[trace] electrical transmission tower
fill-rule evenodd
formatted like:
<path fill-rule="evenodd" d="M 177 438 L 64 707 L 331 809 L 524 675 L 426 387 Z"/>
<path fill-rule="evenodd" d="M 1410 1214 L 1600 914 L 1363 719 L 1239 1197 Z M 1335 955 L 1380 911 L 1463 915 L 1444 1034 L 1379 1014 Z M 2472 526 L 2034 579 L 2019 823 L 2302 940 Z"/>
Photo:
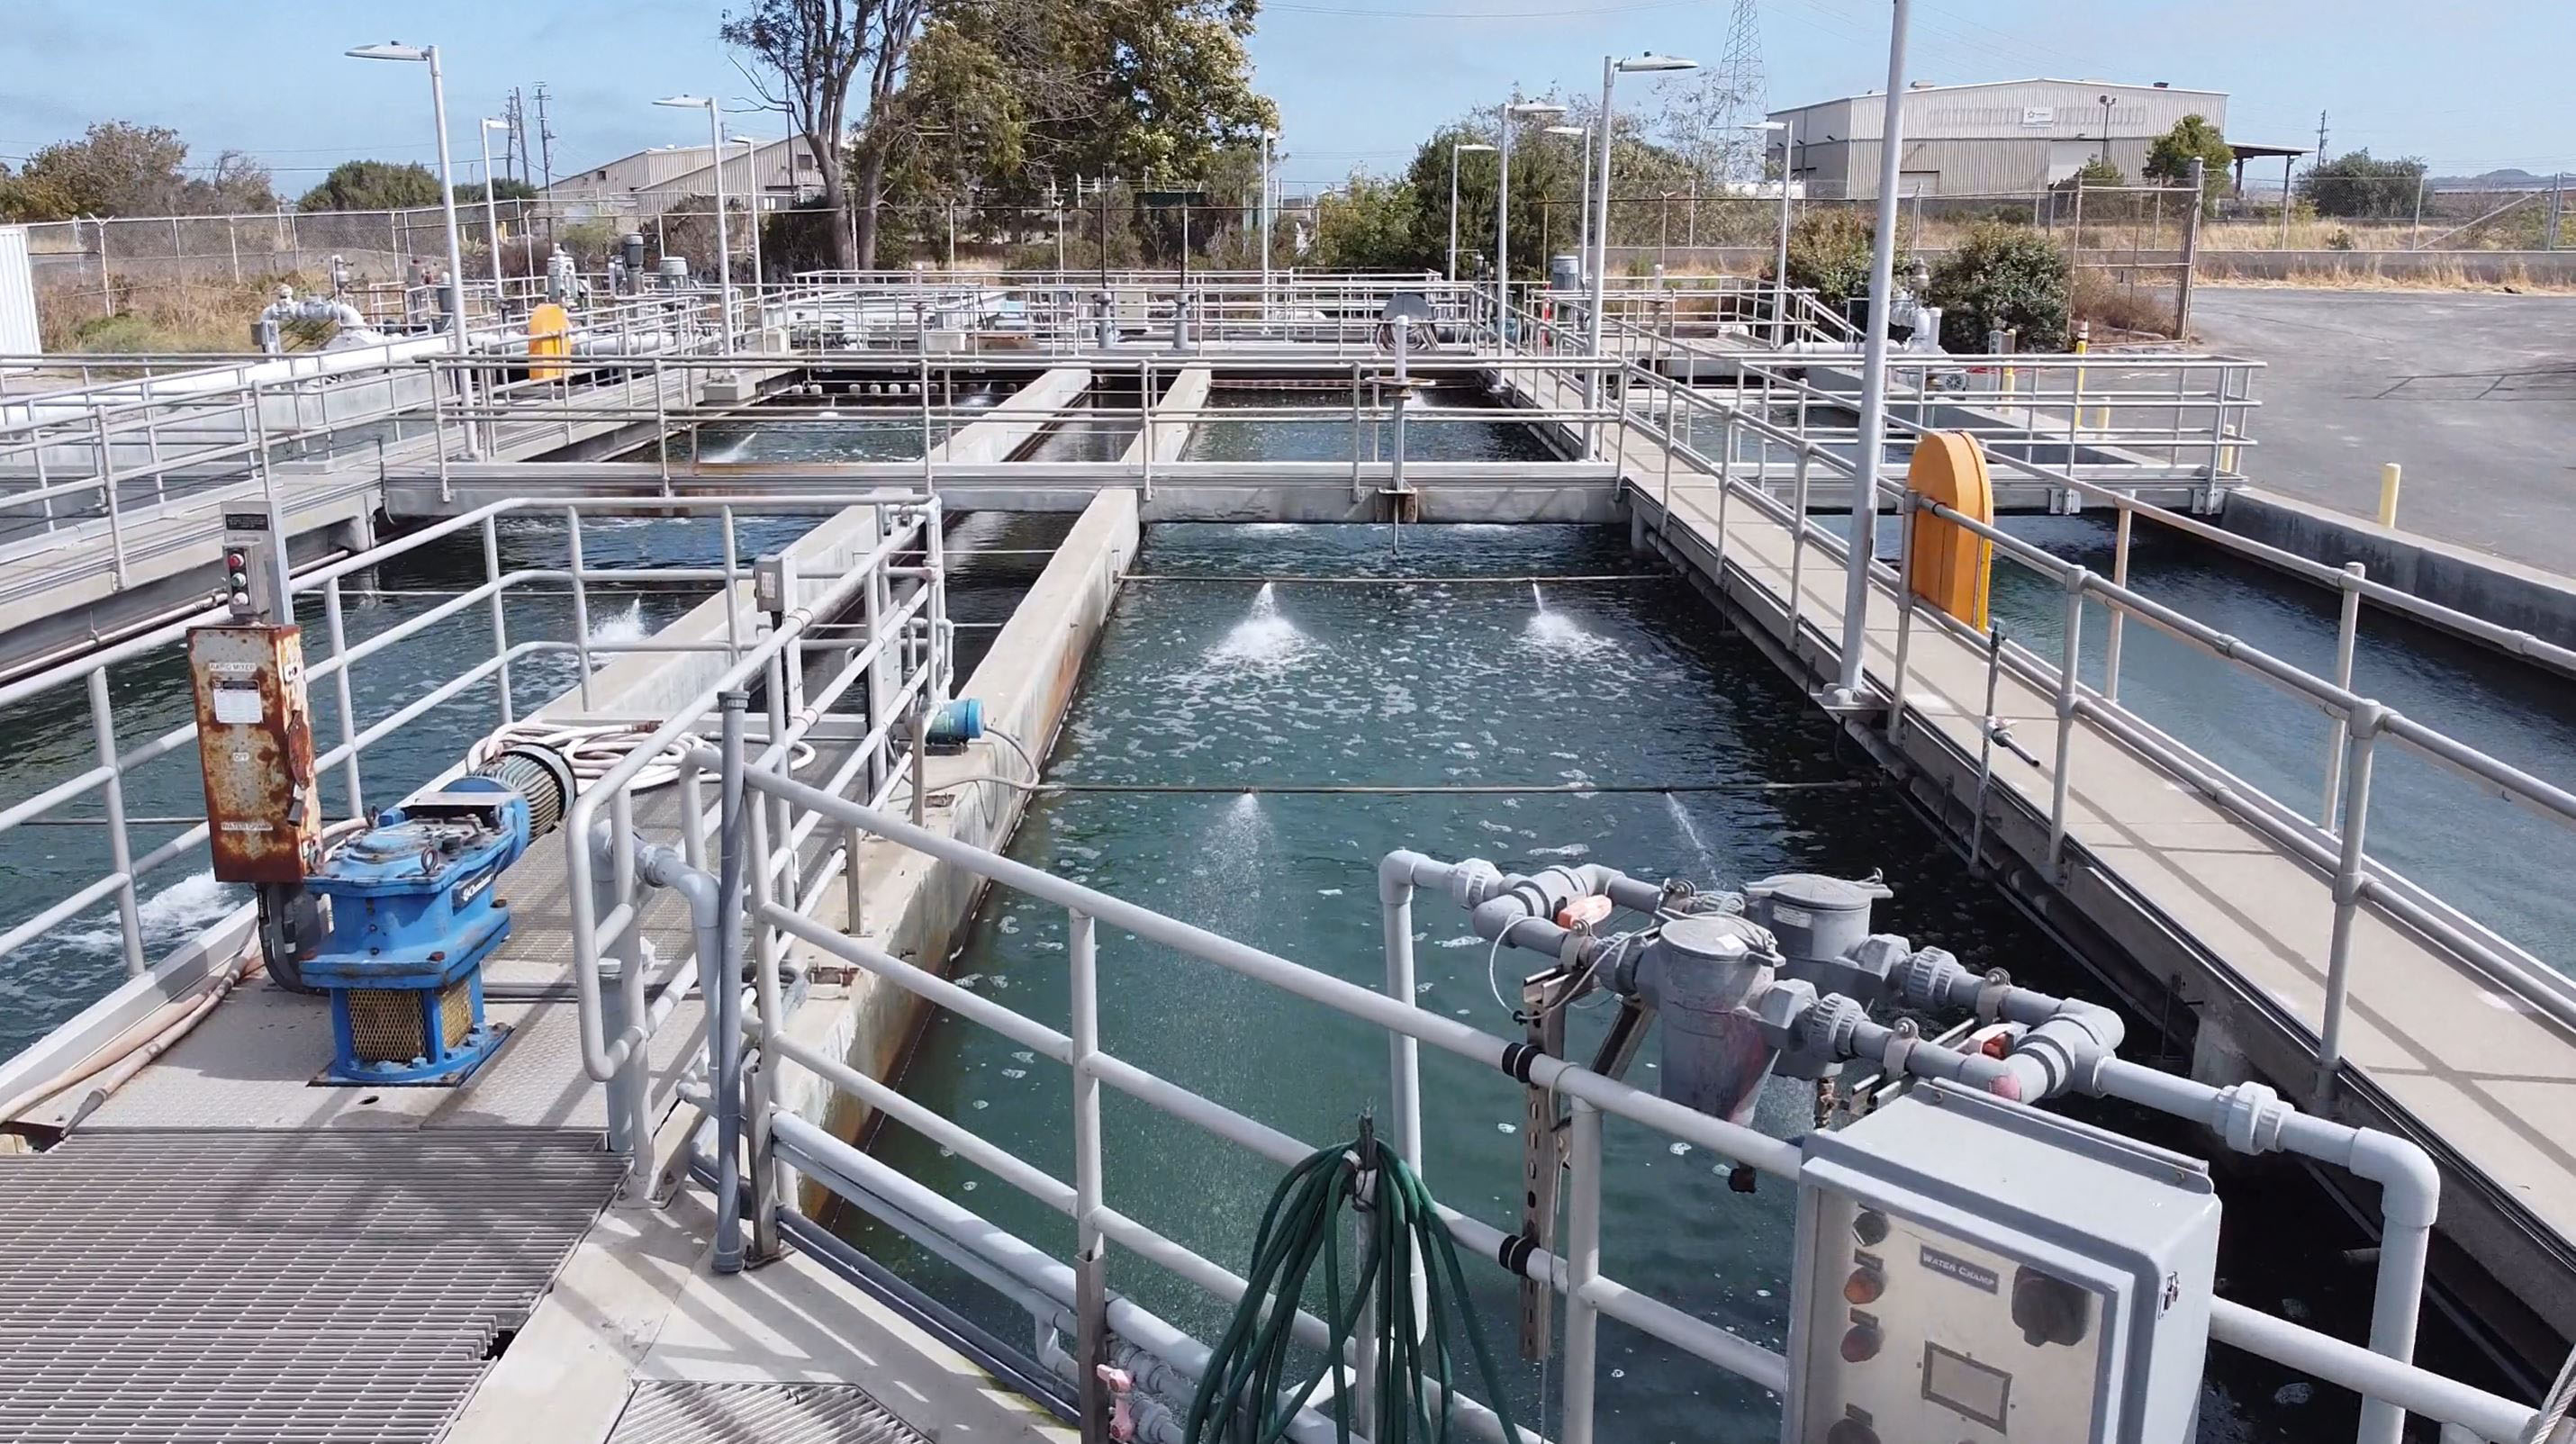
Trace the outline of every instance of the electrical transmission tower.
<path fill-rule="evenodd" d="M 1726 104 L 1725 124 L 1729 140 L 1742 143 L 1730 147 L 1740 162 L 1732 168 L 1738 180 L 1757 180 L 1762 176 L 1765 135 L 1753 135 L 1735 128 L 1764 120 L 1766 113 L 1765 72 L 1761 45 L 1759 0 L 1735 0 L 1725 48 L 1715 73 Z"/>

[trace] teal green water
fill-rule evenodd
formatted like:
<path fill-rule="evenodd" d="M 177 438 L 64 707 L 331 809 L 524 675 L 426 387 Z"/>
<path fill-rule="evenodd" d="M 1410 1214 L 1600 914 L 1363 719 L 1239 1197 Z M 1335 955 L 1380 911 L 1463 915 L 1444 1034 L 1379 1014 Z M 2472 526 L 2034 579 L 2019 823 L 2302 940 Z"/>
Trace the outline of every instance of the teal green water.
<path fill-rule="evenodd" d="M 1181 459 L 1192 461 L 1296 460 L 1348 461 L 1353 454 L 1353 423 L 1346 419 L 1210 419 L 1197 424 Z M 1405 432 L 1407 457 L 1419 461 L 1527 461 L 1555 459 L 1553 454 L 1528 423 L 1502 420 L 1499 408 L 1496 419 L 1408 420 Z M 1267 388 L 1226 386 L 1210 390 L 1209 409 L 1349 407 L 1348 389 Z M 1493 405 L 1487 394 L 1472 386 L 1443 385 L 1423 388 L 1421 404 L 1430 409 L 1484 409 Z M 1358 439 L 1365 459 L 1382 460 L 1393 456 L 1394 429 L 1390 421 L 1370 424 Z"/>
<path fill-rule="evenodd" d="M 1395 845 L 1522 868 L 1582 857 L 1642 874 L 1733 884 L 1787 869 L 1885 873 L 1896 890 L 1878 924 L 2048 988 L 2094 993 L 2075 964 L 1960 866 L 1750 645 L 1730 636 L 1676 579 L 1502 587 L 1435 578 L 1511 571 L 1589 575 L 1637 571 L 1615 532 L 1567 527 L 1406 527 L 1402 559 L 1388 558 L 1382 527 L 1162 526 L 1150 532 L 1140 571 L 1434 577 L 1419 586 L 1256 585 L 1184 580 L 1129 584 L 1112 615 L 1050 761 L 1051 779 L 1092 783 L 1695 783 L 1736 791 L 1532 796 L 1074 793 L 1038 798 L 1009 850 L 1023 860 L 1371 987 L 1383 981 L 1373 867 Z M 1117 1055 L 1311 1142 L 1339 1140 L 1387 1096 L 1383 1037 L 1221 970 L 1105 929 L 1100 938 L 1103 1044 Z M 1727 1192 L 1723 1164 L 1611 1119 L 1603 1266 L 1629 1285 L 1775 1348 L 1783 1342 L 1790 1192 L 1770 1182 L 1753 1198 Z M 1275 1168 L 1113 1094 L 1105 1104 L 1110 1204 L 1240 1271 Z M 1063 1069 L 943 1014 L 929 1023 L 902 1081 L 910 1095 L 1069 1178 L 1069 1088 Z M 2229 1294 L 2357 1333 L 2369 1280 L 2335 1254 L 2358 1239 L 2293 1172 L 2258 1175 L 2280 1210 L 2233 1219 L 2223 1270 Z M 1621 1326 L 1604 1323 L 1599 1419 L 1605 1439 L 1629 1441 L 1776 1439 L 1776 1399 Z M 1441 1200 L 1508 1230 L 1516 1225 L 1520 1096 L 1502 1076 L 1426 1051 L 1427 1181 Z M 1058 1028 L 1066 1022 L 1063 916 L 1020 897 L 990 898 L 950 966 L 958 981 Z M 2205 1439 L 2310 1439 L 2349 1424 L 2349 1401 L 2291 1390 L 2281 1371 L 2223 1354 L 2204 1393 Z M 1445 899 L 1417 900 L 1418 1003 L 1509 1036 L 1482 944 Z M 1066 1221 L 907 1131 L 889 1126 L 874 1145 L 892 1163 L 1061 1257 L 1072 1241 Z M 1222 1329 L 1222 1313 L 1198 1292 L 1113 1251 L 1113 1283 L 1204 1338 Z M 1018 1340 L 1026 1323 L 863 1219 L 846 1221 L 852 1235 Z M 1513 1288 L 1497 1269 L 1466 1261 L 1488 1335 L 1510 1350 Z M 1784 1136 L 1804 1129 L 1808 1098 L 1777 1082 L 1761 1102 L 1761 1126 Z M 1512 1376 L 1519 1407 L 1551 1415 L 1559 1382 L 1528 1365 Z M 1760 791 L 1764 781 L 1853 783 L 1839 790 Z M 1575 1047 L 1588 1047 L 1604 1019 L 1580 1014 Z M 1652 1087 L 1651 1044 L 1637 1078 Z"/>

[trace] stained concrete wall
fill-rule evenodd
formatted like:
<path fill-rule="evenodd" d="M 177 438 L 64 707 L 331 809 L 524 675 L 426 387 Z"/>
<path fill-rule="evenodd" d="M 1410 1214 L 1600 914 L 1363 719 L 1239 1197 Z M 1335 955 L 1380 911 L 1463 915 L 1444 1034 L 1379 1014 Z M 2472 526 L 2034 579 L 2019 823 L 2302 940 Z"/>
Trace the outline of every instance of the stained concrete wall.
<path fill-rule="evenodd" d="M 2229 531 L 2332 567 L 2362 562 L 2370 578 L 2432 602 L 2562 646 L 2576 646 L 2576 579 L 2414 534 L 2250 486 L 2227 495 L 2218 521 Z M 2539 665 L 2553 665 L 2546 658 L 2518 652 Z"/>
<path fill-rule="evenodd" d="M 1143 458 L 1150 438 L 1153 459 L 1157 463 L 1176 461 L 1183 455 L 1198 423 L 1191 419 L 1166 420 L 1153 419 L 1122 456 L 1123 463 L 1136 466 Z M 1195 413 L 1206 409 L 1213 378 L 1212 368 L 1194 365 L 1175 375 L 1153 408 L 1158 419 L 1165 412 Z"/>

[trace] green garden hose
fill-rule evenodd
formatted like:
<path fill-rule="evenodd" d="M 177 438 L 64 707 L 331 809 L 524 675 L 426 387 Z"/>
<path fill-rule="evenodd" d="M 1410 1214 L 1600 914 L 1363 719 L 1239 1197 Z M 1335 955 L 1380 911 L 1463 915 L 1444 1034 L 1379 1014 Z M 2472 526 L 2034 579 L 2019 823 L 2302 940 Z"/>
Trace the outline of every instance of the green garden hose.
<path fill-rule="evenodd" d="M 1372 1444 L 1448 1444 L 1453 1406 L 1453 1327 L 1461 1329 L 1506 1439 L 1515 1439 L 1506 1394 L 1474 1314 L 1453 1244 L 1426 1188 L 1402 1160 L 1380 1146 L 1365 1120 L 1359 1140 L 1316 1152 L 1294 1167 L 1275 1189 L 1261 1220 L 1247 1277 L 1249 1285 L 1199 1384 L 1187 1421 L 1188 1444 L 1277 1444 L 1325 1375 L 1343 1361 L 1371 1296 L 1384 1302 L 1375 1319 Z M 1322 1267 L 1321 1314 L 1330 1333 L 1325 1355 L 1291 1387 L 1291 1328 L 1318 1262 Z M 1340 1230 L 1345 1206 L 1366 1212 L 1365 1246 L 1346 1296 Z M 1330 1404 L 1338 1441 L 1352 1439 L 1351 1390 L 1335 1387 Z M 1423 1286 L 1418 1302 L 1412 1280 L 1419 1260 Z M 1436 1405 L 1423 1383 L 1427 1378 L 1439 1386 Z"/>

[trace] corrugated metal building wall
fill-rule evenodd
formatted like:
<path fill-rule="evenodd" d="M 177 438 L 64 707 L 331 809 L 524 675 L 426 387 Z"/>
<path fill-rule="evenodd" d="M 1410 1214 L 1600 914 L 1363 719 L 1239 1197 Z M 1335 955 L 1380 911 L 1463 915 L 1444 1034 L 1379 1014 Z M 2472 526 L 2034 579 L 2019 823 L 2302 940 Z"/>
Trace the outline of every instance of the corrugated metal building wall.
<path fill-rule="evenodd" d="M 2225 129 L 2226 93 L 2100 82 L 2037 79 L 1962 85 L 1917 85 L 1904 96 L 1903 192 L 1931 195 L 2027 195 L 2070 176 L 2105 149 L 2106 113 L 2101 97 L 2114 101 L 2107 111 L 2108 157 L 2131 181 L 2140 178 L 2150 144 L 2186 115 L 2198 114 Z M 1798 175 L 1808 180 L 1817 196 L 1873 197 L 1876 192 L 1884 98 L 1876 93 L 1773 112 L 1771 118 L 1789 123 Z"/>
<path fill-rule="evenodd" d="M 32 279 L 27 226 L 0 226 L 0 356 L 26 356 L 40 354 L 42 350 Z"/>

